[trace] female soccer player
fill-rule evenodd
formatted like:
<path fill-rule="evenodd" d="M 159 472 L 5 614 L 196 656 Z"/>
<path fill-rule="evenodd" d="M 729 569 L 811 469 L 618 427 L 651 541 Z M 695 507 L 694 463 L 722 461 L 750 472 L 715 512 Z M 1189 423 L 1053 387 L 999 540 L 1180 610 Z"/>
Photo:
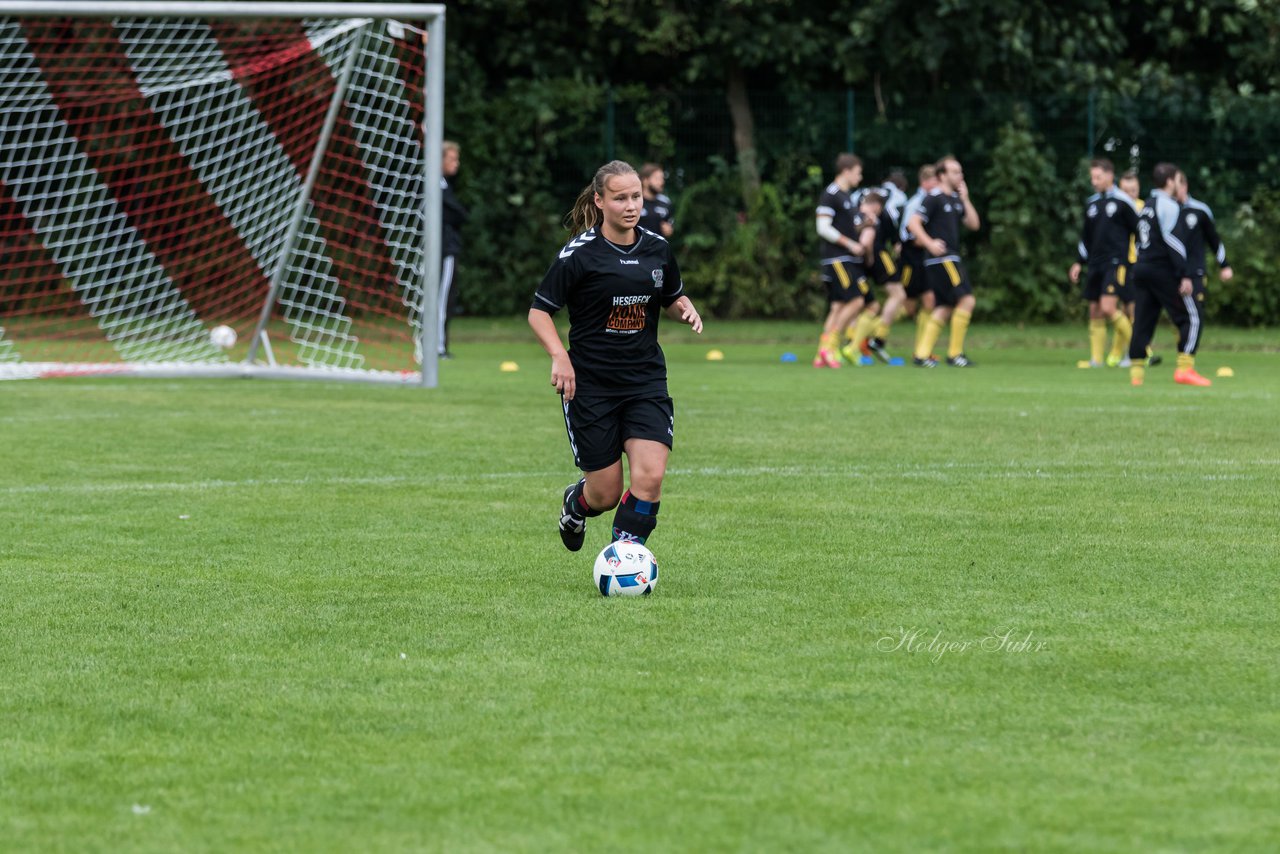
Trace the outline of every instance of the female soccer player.
<path fill-rule="evenodd" d="M 578 551 L 584 543 L 586 519 L 617 507 L 613 523 L 613 540 L 630 539 L 643 544 L 656 527 L 662 481 L 673 440 L 674 408 L 667 391 L 665 360 L 657 338 L 659 310 L 702 333 L 702 319 L 684 291 L 678 265 L 666 239 L 636 227 L 644 202 L 640 178 L 627 162 L 613 161 L 602 166 L 579 196 L 567 220 L 575 236 L 558 254 L 537 290 L 529 314 L 530 327 L 551 358 L 551 383 L 560 394 L 571 450 L 584 477 L 564 490 L 559 525 L 560 537 L 569 550 Z M 567 306 L 569 314 L 569 348 L 566 352 L 551 315 Z M 622 454 L 627 457 L 631 488 L 623 492 Z"/>

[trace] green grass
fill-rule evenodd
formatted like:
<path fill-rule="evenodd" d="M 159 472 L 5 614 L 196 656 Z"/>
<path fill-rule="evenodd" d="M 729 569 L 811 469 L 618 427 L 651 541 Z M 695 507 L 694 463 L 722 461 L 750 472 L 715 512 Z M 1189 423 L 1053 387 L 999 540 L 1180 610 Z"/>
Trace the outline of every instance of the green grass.
<path fill-rule="evenodd" d="M 664 569 L 657 593 L 645 600 L 602 600 L 591 585 L 590 560 L 607 536 L 607 519 L 593 522 L 582 554 L 565 553 L 553 529 L 559 493 L 574 475 L 545 360 L 519 322 L 462 321 L 438 390 L 240 381 L 51 380 L 0 385 L 0 848 L 25 851 L 429 850 L 1238 851 L 1280 847 L 1280 678 L 1277 606 L 1280 359 L 1273 334 L 1209 330 L 1202 371 L 1229 364 L 1237 374 L 1205 390 L 1174 386 L 1166 364 L 1134 390 L 1120 371 L 1077 371 L 1084 329 L 973 328 L 970 350 L 978 369 L 810 369 L 812 328 L 794 324 L 713 324 L 701 341 L 679 327 L 664 331 L 677 414 L 676 443 L 653 547 Z M 1028 649 L 991 649 L 1007 630 Z"/>

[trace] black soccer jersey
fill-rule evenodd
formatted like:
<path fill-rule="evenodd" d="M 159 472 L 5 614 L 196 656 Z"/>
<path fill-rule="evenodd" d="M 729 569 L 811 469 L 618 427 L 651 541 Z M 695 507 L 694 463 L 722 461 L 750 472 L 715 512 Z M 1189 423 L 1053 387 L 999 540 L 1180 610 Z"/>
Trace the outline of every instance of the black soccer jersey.
<path fill-rule="evenodd" d="M 469 216 L 468 211 L 457 198 L 448 179 L 442 177 L 441 182 L 442 225 L 442 256 L 456 256 L 460 254 L 462 249 L 461 230 Z"/>
<path fill-rule="evenodd" d="M 646 198 L 637 225 L 661 236 L 661 223 L 666 222 L 674 224 L 671 198 L 658 192 L 652 200 Z"/>
<path fill-rule="evenodd" d="M 1201 278 L 1205 276 L 1205 255 L 1206 247 L 1212 251 L 1220 268 L 1229 266 L 1225 247 L 1216 230 L 1212 212 L 1208 206 L 1196 199 L 1189 197 L 1181 207 L 1178 225 L 1174 229 L 1175 236 L 1182 240 L 1186 251 L 1188 265 L 1195 276 Z"/>
<path fill-rule="evenodd" d="M 897 241 L 897 221 L 887 208 L 883 208 L 876 225 L 876 236 L 874 244 L 874 251 L 877 255 L 881 252 L 886 251 L 892 253 L 892 248 Z"/>
<path fill-rule="evenodd" d="M 856 241 L 861 230 L 858 220 L 856 205 L 849 192 L 842 189 L 833 181 L 825 189 L 819 200 L 815 216 L 829 216 L 832 220 L 832 226 L 842 235 Z M 860 256 L 854 256 L 843 246 L 823 239 L 821 243 L 822 264 L 828 264 L 834 261 L 861 261 Z"/>
<path fill-rule="evenodd" d="M 660 310 L 670 306 L 684 293 L 681 274 L 667 240 L 645 229 L 636 228 L 636 242 L 627 247 L 612 243 L 592 228 L 570 241 L 559 253 L 535 293 L 531 307 L 552 314 L 567 306 L 569 313 L 569 356 L 575 372 L 577 389 L 581 395 L 610 397 L 667 394 L 665 360 L 657 338 Z"/>
<path fill-rule="evenodd" d="M 1188 278 L 1192 275 L 1187 260 L 1186 249 L 1182 241 L 1175 233 L 1180 217 L 1180 205 L 1165 192 L 1157 189 L 1152 191 L 1146 205 L 1139 215 L 1137 232 L 1138 266 L 1157 267 L 1170 271 L 1180 278 Z"/>
<path fill-rule="evenodd" d="M 1137 231 L 1138 213 L 1131 197 L 1115 188 L 1104 193 L 1096 194 L 1087 198 L 1078 251 L 1078 259 L 1082 264 L 1087 262 L 1091 269 L 1101 269 L 1110 265 L 1125 263 L 1128 254 L 1130 238 Z"/>
<path fill-rule="evenodd" d="M 935 187 L 924 199 L 918 212 L 927 234 L 932 238 L 942 240 L 946 246 L 946 250 L 942 256 L 927 258 L 926 264 L 939 263 L 944 260 L 959 259 L 960 226 L 965 212 L 965 204 L 960 198 L 958 193 L 947 194 Z"/>

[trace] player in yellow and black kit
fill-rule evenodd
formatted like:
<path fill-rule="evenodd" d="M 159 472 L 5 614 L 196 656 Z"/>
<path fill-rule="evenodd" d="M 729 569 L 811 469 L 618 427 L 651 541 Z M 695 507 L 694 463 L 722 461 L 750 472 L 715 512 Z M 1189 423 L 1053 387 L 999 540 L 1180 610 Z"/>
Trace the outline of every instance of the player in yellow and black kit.
<path fill-rule="evenodd" d="M 1120 308 L 1120 289 L 1125 286 L 1130 239 L 1136 233 L 1138 214 L 1129 197 L 1115 187 L 1114 167 L 1109 159 L 1094 159 L 1090 166 L 1090 181 L 1096 193 L 1087 199 L 1078 249 L 1078 261 L 1070 266 L 1069 277 L 1073 283 L 1079 283 L 1083 265 L 1088 265 L 1082 293 L 1089 306 L 1090 367 L 1101 367 L 1106 343 L 1106 329 L 1108 322 L 1115 327 L 1116 350 L 1122 350 L 1133 332 L 1128 317 Z M 1123 358 L 1114 351 L 1106 362 L 1112 367 L 1118 366 Z"/>
<path fill-rule="evenodd" d="M 912 218 L 919 210 L 925 199 L 937 185 L 936 168 L 933 164 L 926 164 L 918 169 L 919 187 L 906 203 L 901 218 L 898 237 L 901 243 L 900 260 L 900 278 L 905 294 L 904 312 L 909 315 L 914 314 L 917 322 L 912 352 L 916 351 L 928 325 L 929 318 L 935 306 L 932 292 L 928 287 L 924 270 L 925 252 L 917 243 L 908 226 Z"/>
<path fill-rule="evenodd" d="M 959 252 L 959 240 L 961 224 L 972 231 L 980 227 L 980 219 L 970 200 L 961 165 L 956 158 L 947 155 L 936 164 L 939 185 L 927 195 L 920 208 L 908 222 L 909 230 L 926 253 L 925 270 L 936 304 L 925 332 L 917 344 L 913 365 L 931 368 L 938 364 L 930 353 L 948 319 L 952 322 L 947 364 L 954 367 L 973 367 L 962 348 L 976 300 Z"/>
<path fill-rule="evenodd" d="M 853 154 L 843 153 L 836 158 L 834 180 L 825 189 L 819 200 L 815 213 L 815 228 L 821 240 L 822 279 L 826 287 L 829 307 L 813 363 L 814 368 L 840 368 L 838 335 L 861 310 L 870 289 L 863 265 L 863 257 L 867 250 L 861 241 L 864 224 L 851 197 L 851 192 L 862 179 L 862 161 Z"/>
<path fill-rule="evenodd" d="M 883 289 L 886 296 L 882 309 L 874 294 L 868 297 L 869 303 L 858 317 L 849 345 L 845 349 L 846 358 L 853 359 L 872 354 L 887 364 L 891 361 L 885 341 L 893 320 L 905 300 L 898 264 L 893 254 L 897 233 L 897 223 L 889 209 L 887 194 L 879 189 L 870 189 L 862 194 L 859 207 L 865 221 L 875 223 L 874 238 L 867 257 L 871 260 L 866 269 L 872 282 Z"/>

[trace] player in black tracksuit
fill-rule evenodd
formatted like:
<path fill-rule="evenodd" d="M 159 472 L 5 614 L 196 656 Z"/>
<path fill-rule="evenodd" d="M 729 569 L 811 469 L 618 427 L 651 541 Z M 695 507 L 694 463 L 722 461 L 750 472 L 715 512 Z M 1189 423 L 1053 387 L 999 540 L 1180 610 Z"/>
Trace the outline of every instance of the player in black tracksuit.
<path fill-rule="evenodd" d="M 583 547 L 586 519 L 616 508 L 612 538 L 644 543 L 656 526 L 661 487 L 674 434 L 674 406 L 667 392 L 666 365 L 656 334 L 660 312 L 702 331 L 702 319 L 685 293 L 678 265 L 666 239 L 636 225 L 644 203 L 640 180 L 633 168 L 619 160 L 601 167 L 579 197 L 570 218 L 575 236 L 560 252 L 537 289 L 529 314 L 529 324 L 552 360 L 551 383 L 560 394 L 573 459 L 585 476 L 564 490 L 559 525 L 562 542 L 573 552 Z M 569 350 L 564 347 L 551 315 L 563 308 L 569 309 Z M 622 454 L 627 456 L 631 487 L 623 494 Z"/>
<path fill-rule="evenodd" d="M 1198 345 L 1200 322 L 1199 312 L 1193 299 L 1193 272 L 1183 240 L 1178 231 L 1182 213 L 1177 200 L 1180 170 L 1172 163 L 1159 163 L 1153 171 L 1154 189 L 1140 215 L 1138 225 L 1138 259 L 1132 277 L 1135 293 L 1135 318 L 1133 336 L 1130 343 L 1131 381 L 1134 386 L 1142 386 L 1145 376 L 1145 359 L 1162 307 L 1179 332 L 1177 367 L 1174 376 L 1176 382 L 1187 385 L 1206 386 L 1212 383 L 1194 370 L 1194 354 Z"/>
<path fill-rule="evenodd" d="M 1206 249 L 1211 250 L 1219 267 L 1219 276 L 1222 281 L 1229 281 L 1234 275 L 1227 257 L 1226 248 L 1217 231 L 1212 211 L 1206 204 L 1190 196 L 1185 174 L 1179 173 L 1177 197 L 1182 206 L 1178 225 L 1174 233 L 1183 241 L 1192 275 L 1192 293 L 1190 310 L 1195 310 L 1200 329 L 1196 344 L 1197 348 L 1203 336 L 1204 304 L 1206 293 L 1206 269 L 1205 265 Z"/>
<path fill-rule="evenodd" d="M 455 194 L 451 184 L 460 166 L 460 150 L 458 144 L 447 140 L 443 145 L 441 190 L 442 214 L 442 267 L 438 308 L 438 356 L 451 359 L 452 355 L 448 348 L 448 323 L 457 313 L 456 263 L 462 249 L 461 229 L 470 215 Z"/>

